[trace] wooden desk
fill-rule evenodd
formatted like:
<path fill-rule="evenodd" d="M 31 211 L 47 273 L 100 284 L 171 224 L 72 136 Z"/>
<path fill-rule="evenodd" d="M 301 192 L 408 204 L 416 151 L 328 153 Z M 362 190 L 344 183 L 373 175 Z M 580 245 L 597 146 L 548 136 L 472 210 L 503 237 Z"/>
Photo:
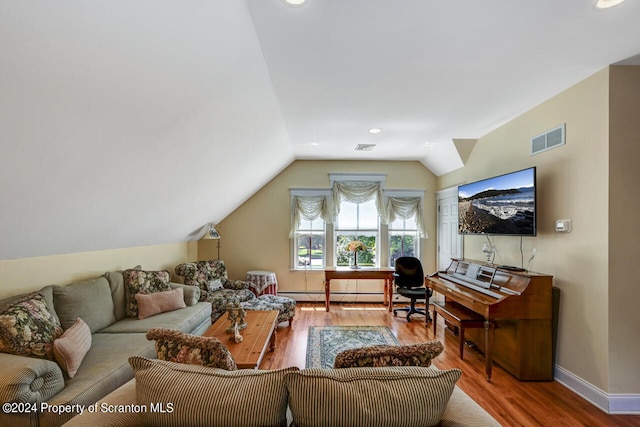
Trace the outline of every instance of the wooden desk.
<path fill-rule="evenodd" d="M 226 314 L 221 317 L 209 328 L 205 332 L 202 336 L 212 336 L 218 338 L 228 349 L 232 355 L 239 369 L 258 369 L 266 350 L 268 343 L 270 351 L 274 350 L 276 346 L 276 322 L 278 315 L 278 311 L 247 311 L 245 319 L 247 326 L 241 333 L 244 339 L 239 343 L 235 343 L 232 338 L 233 334 L 227 333 L 226 330 L 230 323 Z"/>
<path fill-rule="evenodd" d="M 361 279 L 384 280 L 384 304 L 388 306 L 389 313 L 392 311 L 393 279 L 394 268 L 367 268 L 353 269 L 349 267 L 339 267 L 337 268 L 329 268 L 325 269 L 325 308 L 327 312 L 329 311 L 330 299 L 330 280 L 335 279 L 345 280 L 352 279 Z"/>

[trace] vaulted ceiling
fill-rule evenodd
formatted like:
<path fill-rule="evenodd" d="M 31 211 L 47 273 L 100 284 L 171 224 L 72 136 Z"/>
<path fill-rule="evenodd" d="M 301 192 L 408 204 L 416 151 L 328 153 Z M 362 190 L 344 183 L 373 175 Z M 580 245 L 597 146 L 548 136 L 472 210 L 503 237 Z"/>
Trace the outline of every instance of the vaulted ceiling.
<path fill-rule="evenodd" d="M 611 63 L 640 64 L 640 1 L 632 0 L 605 11 L 596 11 L 591 0 L 475 1 L 308 0 L 304 7 L 289 7 L 282 0 L 204 1 L 155 0 L 92 2 L 73 0 L 61 2 L 0 0 L 0 259 L 4 259 L 178 242 L 196 238 L 208 222 L 219 222 L 295 159 L 374 159 L 419 160 L 437 176 L 464 165 L 453 141 L 477 138 Z M 375 145 L 371 151 L 355 151 L 357 144 Z"/>

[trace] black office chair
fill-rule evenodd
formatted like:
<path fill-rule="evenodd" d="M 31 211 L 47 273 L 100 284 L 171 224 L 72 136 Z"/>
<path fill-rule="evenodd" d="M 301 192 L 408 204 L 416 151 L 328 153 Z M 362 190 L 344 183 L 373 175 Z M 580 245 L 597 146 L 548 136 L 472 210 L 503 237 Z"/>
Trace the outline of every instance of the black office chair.
<path fill-rule="evenodd" d="M 409 323 L 411 320 L 410 316 L 416 313 L 425 315 L 427 323 L 431 321 L 427 305 L 424 310 L 416 308 L 415 304 L 417 300 L 425 300 L 425 303 L 432 294 L 432 290 L 424 286 L 425 279 L 422 266 L 420 260 L 414 257 L 398 257 L 395 262 L 394 283 L 397 287 L 397 292 L 401 295 L 411 299 L 410 305 L 404 308 L 392 309 L 395 317 L 398 311 L 408 311 L 406 318 Z"/>

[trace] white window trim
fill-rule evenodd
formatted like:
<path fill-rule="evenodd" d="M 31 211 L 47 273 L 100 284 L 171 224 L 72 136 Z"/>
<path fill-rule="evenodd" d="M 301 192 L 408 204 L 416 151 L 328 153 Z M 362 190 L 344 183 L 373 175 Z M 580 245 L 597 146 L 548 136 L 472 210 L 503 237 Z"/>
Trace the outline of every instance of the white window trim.
<path fill-rule="evenodd" d="M 331 259 L 329 256 L 333 257 L 334 250 L 332 246 L 327 243 L 333 240 L 333 226 L 329 223 L 325 223 L 325 243 L 324 258 L 322 264 L 322 268 L 302 268 L 298 266 L 297 250 L 295 237 L 290 238 L 290 271 L 320 271 L 327 267 L 327 260 Z M 292 205 L 294 197 L 318 197 L 325 196 L 332 204 L 332 193 L 330 189 L 323 188 L 319 189 L 305 188 L 290 188 L 290 206 Z"/>

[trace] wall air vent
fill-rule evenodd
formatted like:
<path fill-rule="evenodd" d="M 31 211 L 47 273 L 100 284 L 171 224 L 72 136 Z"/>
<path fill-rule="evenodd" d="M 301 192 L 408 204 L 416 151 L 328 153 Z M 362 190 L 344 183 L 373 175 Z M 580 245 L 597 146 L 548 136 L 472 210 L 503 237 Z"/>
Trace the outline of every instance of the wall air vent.
<path fill-rule="evenodd" d="M 565 124 L 558 127 L 548 131 L 540 135 L 531 138 L 531 155 L 537 154 L 541 152 L 549 150 L 565 144 Z"/>
<path fill-rule="evenodd" d="M 359 144 L 355 147 L 355 151 L 372 151 L 376 144 Z"/>

